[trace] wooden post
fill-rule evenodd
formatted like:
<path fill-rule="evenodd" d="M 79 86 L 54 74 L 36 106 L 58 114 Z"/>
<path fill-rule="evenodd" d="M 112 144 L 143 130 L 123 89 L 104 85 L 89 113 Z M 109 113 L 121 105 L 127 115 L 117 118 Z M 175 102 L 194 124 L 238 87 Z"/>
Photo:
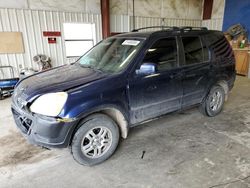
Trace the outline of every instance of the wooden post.
<path fill-rule="evenodd" d="M 203 9 L 203 20 L 211 19 L 213 6 L 213 0 L 204 0 Z"/>
<path fill-rule="evenodd" d="M 109 4 L 109 0 L 101 0 L 101 9 L 102 25 L 102 33 L 103 39 L 104 39 L 110 36 L 110 17 Z"/>

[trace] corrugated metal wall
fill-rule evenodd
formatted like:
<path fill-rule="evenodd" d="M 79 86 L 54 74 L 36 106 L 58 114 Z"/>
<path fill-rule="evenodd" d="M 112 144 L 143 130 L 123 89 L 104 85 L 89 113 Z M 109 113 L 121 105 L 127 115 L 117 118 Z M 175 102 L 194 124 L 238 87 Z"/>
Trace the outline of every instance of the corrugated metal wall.
<path fill-rule="evenodd" d="M 152 26 L 159 26 L 163 25 L 168 26 L 187 26 L 200 27 L 202 23 L 202 21 L 201 20 L 193 19 L 182 19 L 164 18 L 144 17 L 140 17 L 136 16 L 135 19 L 135 28 L 147 27 Z M 132 16 L 124 15 L 111 15 L 111 31 L 114 32 L 125 32 L 129 31 L 133 29 L 133 18 Z"/>
<path fill-rule="evenodd" d="M 0 65 L 9 65 L 13 66 L 16 76 L 19 74 L 20 68 L 29 67 L 37 69 L 36 64 L 32 63 L 32 57 L 38 54 L 43 54 L 47 55 L 51 57 L 53 66 L 58 66 L 75 60 L 70 59 L 66 59 L 65 54 L 65 48 L 63 39 L 64 39 L 63 35 L 62 24 L 66 22 L 71 22 L 94 23 L 96 26 L 96 36 L 97 42 L 101 40 L 102 36 L 101 21 L 101 15 L 97 14 L 76 13 L 70 12 L 46 11 L 34 10 L 12 9 L 0 9 L 0 31 L 17 31 L 22 32 L 24 44 L 25 52 L 24 54 L 0 54 Z M 45 31 L 62 31 L 62 36 L 57 38 L 57 44 L 48 44 L 47 37 L 43 37 L 42 32 Z M 0 77 L 4 75 L 0 72 Z"/>
<path fill-rule="evenodd" d="M 129 32 L 130 30 L 130 16 L 126 15 L 111 15 L 110 18 L 110 25 L 111 29 L 110 27 L 111 32 Z"/>
<path fill-rule="evenodd" d="M 135 28 L 145 27 L 150 26 L 162 26 L 160 25 L 169 26 L 187 26 L 200 27 L 201 25 L 201 20 L 191 19 L 182 19 L 162 18 L 158 18 L 140 17 L 136 17 L 135 20 Z M 131 29 L 133 26 L 132 27 L 133 22 L 133 17 L 130 17 Z"/>
<path fill-rule="evenodd" d="M 223 19 L 211 19 L 209 20 L 204 20 L 202 21 L 202 25 L 203 27 L 207 27 L 208 29 L 215 30 L 220 30 L 221 32 L 223 24 Z"/>

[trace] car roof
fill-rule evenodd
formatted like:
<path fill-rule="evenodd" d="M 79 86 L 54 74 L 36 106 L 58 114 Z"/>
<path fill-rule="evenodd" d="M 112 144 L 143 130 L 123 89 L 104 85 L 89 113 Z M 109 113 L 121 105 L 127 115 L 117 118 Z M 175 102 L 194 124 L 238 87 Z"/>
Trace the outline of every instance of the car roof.
<path fill-rule="evenodd" d="M 129 32 L 127 33 L 126 33 L 115 35 L 115 37 L 121 37 L 128 38 L 132 37 L 139 38 L 147 38 L 148 37 L 153 33 L 155 32 Z"/>
<path fill-rule="evenodd" d="M 178 33 L 184 35 L 194 34 L 197 35 L 209 33 L 216 33 L 221 31 L 209 30 L 207 28 L 201 27 L 166 27 L 166 30 L 164 27 L 159 30 L 153 31 L 151 31 L 143 32 L 139 30 L 148 29 L 159 28 L 159 26 L 156 27 L 147 27 L 133 30 L 133 31 L 126 33 L 116 35 L 113 37 L 131 38 L 147 38 L 151 36 L 156 35 L 169 34 L 174 35 Z"/>

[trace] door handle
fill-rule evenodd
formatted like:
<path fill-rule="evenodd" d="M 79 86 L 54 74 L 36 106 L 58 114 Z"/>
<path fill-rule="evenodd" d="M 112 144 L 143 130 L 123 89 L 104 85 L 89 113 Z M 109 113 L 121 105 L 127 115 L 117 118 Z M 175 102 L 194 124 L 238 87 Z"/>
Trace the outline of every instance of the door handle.
<path fill-rule="evenodd" d="M 157 86 L 156 85 L 152 85 L 148 87 L 147 90 L 147 91 L 151 91 L 157 89 Z"/>
<path fill-rule="evenodd" d="M 171 80 L 172 79 L 176 78 L 177 79 L 182 79 L 183 77 L 183 73 L 181 72 L 177 72 L 179 73 L 174 73 L 170 75 Z"/>
<path fill-rule="evenodd" d="M 197 75 L 195 74 L 189 74 L 184 77 L 188 78 L 193 77 Z"/>

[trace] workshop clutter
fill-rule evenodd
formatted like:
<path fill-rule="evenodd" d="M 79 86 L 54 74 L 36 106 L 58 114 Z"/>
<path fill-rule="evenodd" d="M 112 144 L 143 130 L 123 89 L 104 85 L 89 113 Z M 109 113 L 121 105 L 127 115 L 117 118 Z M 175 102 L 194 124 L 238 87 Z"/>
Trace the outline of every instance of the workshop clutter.
<path fill-rule="evenodd" d="M 249 47 L 248 40 L 248 33 L 246 28 L 244 28 L 241 24 L 238 24 L 231 26 L 224 34 L 227 39 L 233 48 L 242 48 Z"/>

